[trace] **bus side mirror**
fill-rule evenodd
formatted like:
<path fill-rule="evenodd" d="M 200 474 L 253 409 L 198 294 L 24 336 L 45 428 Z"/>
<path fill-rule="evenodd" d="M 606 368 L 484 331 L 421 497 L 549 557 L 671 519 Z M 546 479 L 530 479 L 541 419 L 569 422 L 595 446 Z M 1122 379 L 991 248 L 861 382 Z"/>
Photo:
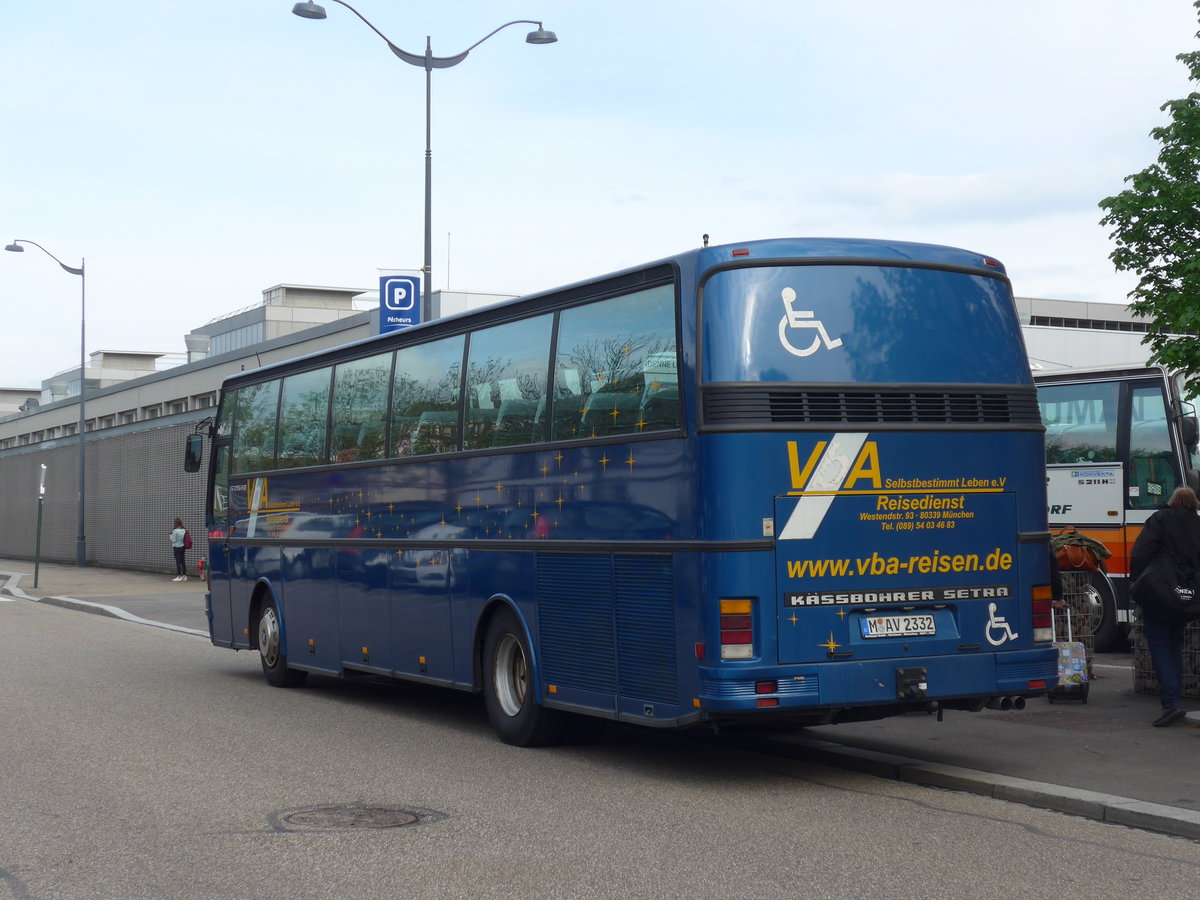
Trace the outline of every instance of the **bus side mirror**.
<path fill-rule="evenodd" d="M 203 451 L 203 435 L 199 434 L 192 434 L 187 436 L 185 448 L 184 470 L 190 473 L 194 473 L 200 470 Z"/>
<path fill-rule="evenodd" d="M 1184 444 L 1190 451 L 1194 451 L 1200 441 L 1200 426 L 1195 415 L 1186 415 L 1181 417 L 1180 422 L 1180 433 Z"/>

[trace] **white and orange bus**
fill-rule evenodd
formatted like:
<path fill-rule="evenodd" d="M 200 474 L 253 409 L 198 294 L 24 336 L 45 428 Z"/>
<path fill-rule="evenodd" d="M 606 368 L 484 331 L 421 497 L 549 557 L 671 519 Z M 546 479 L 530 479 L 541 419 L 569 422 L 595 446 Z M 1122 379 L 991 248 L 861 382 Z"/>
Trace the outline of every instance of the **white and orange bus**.
<path fill-rule="evenodd" d="M 1177 486 L 1188 485 L 1200 491 L 1197 419 L 1194 406 L 1184 389 L 1184 377 L 1159 366 L 1130 365 L 1035 373 L 1041 411 L 1046 430 L 1045 440 L 1049 523 L 1053 531 L 1070 526 L 1103 543 L 1112 554 L 1104 563 L 1104 571 L 1089 573 L 1089 590 L 1101 614 L 1095 636 L 1096 650 L 1110 649 L 1120 638 L 1129 621 L 1128 555 L 1147 518 L 1167 501 Z"/>

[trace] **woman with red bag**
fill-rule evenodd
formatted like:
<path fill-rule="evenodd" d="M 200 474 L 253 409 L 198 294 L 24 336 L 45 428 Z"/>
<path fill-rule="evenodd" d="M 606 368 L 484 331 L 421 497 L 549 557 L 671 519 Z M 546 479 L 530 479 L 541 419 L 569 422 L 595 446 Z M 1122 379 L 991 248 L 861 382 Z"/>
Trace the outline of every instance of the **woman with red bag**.
<path fill-rule="evenodd" d="M 190 538 L 180 518 L 175 518 L 173 530 L 169 533 L 169 537 L 175 560 L 177 572 L 177 576 L 171 580 L 179 583 L 187 581 L 185 556 L 186 550 L 190 544 Z"/>

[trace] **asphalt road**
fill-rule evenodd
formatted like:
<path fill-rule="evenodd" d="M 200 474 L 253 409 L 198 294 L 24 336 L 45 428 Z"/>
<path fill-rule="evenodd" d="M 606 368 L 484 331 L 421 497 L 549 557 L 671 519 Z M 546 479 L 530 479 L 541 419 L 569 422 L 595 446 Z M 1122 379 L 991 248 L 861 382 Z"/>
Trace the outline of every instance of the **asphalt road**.
<path fill-rule="evenodd" d="M 0 603 L 0 898 L 145 898 L 642 897 L 1055 897 L 1192 897 L 1200 872 L 1200 846 L 1191 841 L 1075 818 L 962 793 L 937 791 L 773 755 L 643 730 L 616 729 L 599 744 L 525 751 L 495 741 L 477 698 L 433 689 L 314 678 L 304 690 L 280 690 L 263 684 L 256 655 L 219 650 L 191 635 L 27 601 Z M 386 829 L 360 826 L 406 809 L 415 823 Z"/>

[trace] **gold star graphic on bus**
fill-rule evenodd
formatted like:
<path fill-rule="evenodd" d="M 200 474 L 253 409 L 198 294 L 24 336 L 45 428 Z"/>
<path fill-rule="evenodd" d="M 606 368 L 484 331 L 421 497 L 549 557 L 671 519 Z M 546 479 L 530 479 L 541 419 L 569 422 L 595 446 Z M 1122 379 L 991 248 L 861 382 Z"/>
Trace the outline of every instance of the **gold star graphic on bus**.
<path fill-rule="evenodd" d="M 792 614 L 786 621 L 790 621 L 794 627 L 798 623 L 799 619 L 794 610 Z"/>
<path fill-rule="evenodd" d="M 631 450 L 629 456 L 625 461 L 626 465 L 628 465 L 632 472 L 633 466 L 634 468 L 635 460 Z"/>
<path fill-rule="evenodd" d="M 847 613 L 845 609 L 839 609 L 836 614 L 843 619 L 846 617 Z"/>
<path fill-rule="evenodd" d="M 648 423 L 644 419 L 644 417 L 640 417 L 637 423 L 635 423 L 640 431 L 644 429 Z"/>
<path fill-rule="evenodd" d="M 607 463 L 611 461 L 606 455 L 602 455 L 599 461 L 603 468 L 606 472 Z"/>
<path fill-rule="evenodd" d="M 827 643 L 819 644 L 818 646 L 826 648 L 828 651 L 832 652 L 841 646 L 834 639 L 831 631 Z"/>
<path fill-rule="evenodd" d="M 503 485 L 500 483 L 496 483 L 495 487 L 498 493 L 501 493 L 503 489 Z"/>
<path fill-rule="evenodd" d="M 616 421 L 620 414 L 620 410 L 614 406 L 614 409 L 608 414 L 612 417 L 614 426 L 616 423 Z"/>
<path fill-rule="evenodd" d="M 561 512 L 562 504 L 566 502 L 560 493 L 555 501 L 559 508 Z"/>
<path fill-rule="evenodd" d="M 543 464 L 540 470 L 544 478 L 547 476 L 550 469 L 548 465 Z"/>
<path fill-rule="evenodd" d="M 560 452 L 554 457 L 556 461 L 561 467 L 562 460 L 566 457 Z"/>

